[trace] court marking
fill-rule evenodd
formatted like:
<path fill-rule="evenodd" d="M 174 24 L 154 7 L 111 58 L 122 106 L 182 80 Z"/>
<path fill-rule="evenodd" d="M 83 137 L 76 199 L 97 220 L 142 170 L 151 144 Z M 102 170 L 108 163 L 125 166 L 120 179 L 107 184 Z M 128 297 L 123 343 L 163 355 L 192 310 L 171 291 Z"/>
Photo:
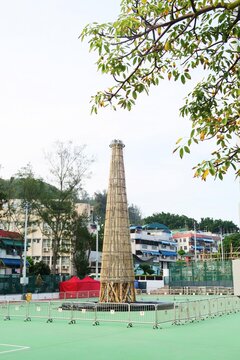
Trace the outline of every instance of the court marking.
<path fill-rule="evenodd" d="M 7 347 L 13 347 L 16 349 L 6 350 L 1 351 L 0 349 L 0 354 L 0 355 L 3 354 L 7 353 L 20 351 L 25 350 L 27 350 L 31 348 L 27 346 L 22 346 L 11 344 L 1 344 L 0 342 L 0 348 L 3 346 L 4 348 L 4 346 Z"/>

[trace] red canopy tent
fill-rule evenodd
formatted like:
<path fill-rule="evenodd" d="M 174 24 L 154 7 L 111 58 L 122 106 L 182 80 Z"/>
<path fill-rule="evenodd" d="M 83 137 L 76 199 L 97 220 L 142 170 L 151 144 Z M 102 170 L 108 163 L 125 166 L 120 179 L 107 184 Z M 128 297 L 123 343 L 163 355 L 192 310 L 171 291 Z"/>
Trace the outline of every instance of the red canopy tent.
<path fill-rule="evenodd" d="M 100 285 L 100 281 L 95 280 L 90 277 L 87 277 L 81 280 L 76 276 L 73 276 L 72 278 L 66 281 L 60 282 L 59 287 L 60 293 L 60 297 L 61 299 L 66 298 L 79 298 L 94 297 L 98 297 L 99 295 Z"/>
<path fill-rule="evenodd" d="M 87 277 L 83 278 L 85 279 L 80 280 L 80 286 L 79 290 L 82 291 L 100 290 L 100 281 L 95 280 L 92 278 L 87 276 Z"/>
<path fill-rule="evenodd" d="M 60 292 L 77 291 L 78 291 L 78 288 L 79 284 L 81 281 L 77 276 L 73 276 L 71 279 L 61 282 L 60 281 L 59 288 Z"/>

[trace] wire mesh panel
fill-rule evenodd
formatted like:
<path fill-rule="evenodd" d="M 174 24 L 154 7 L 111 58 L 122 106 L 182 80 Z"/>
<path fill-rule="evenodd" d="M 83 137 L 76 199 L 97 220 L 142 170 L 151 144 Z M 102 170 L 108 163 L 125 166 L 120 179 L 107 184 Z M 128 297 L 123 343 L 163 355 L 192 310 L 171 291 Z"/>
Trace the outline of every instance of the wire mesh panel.
<path fill-rule="evenodd" d="M 211 298 L 213 299 L 209 299 L 209 310 L 210 316 L 213 316 L 211 317 L 218 315 L 218 299 L 216 298 Z"/>
<path fill-rule="evenodd" d="M 138 303 L 134 304 L 130 304 L 130 322 L 133 323 L 137 323 L 148 324 L 157 325 L 157 318 L 156 320 L 157 312 L 157 304 L 143 304 Z"/>
<path fill-rule="evenodd" d="M 10 318 L 20 317 L 25 319 L 27 317 L 28 307 L 28 303 L 25 301 L 18 301 L 14 302 L 8 302 L 7 313 L 7 315 L 6 316 Z"/>
<path fill-rule="evenodd" d="M 0 302 L 0 318 L 5 318 L 7 316 L 7 312 L 8 304 L 5 300 L 4 302 Z"/>
<path fill-rule="evenodd" d="M 73 302 L 57 301 L 53 301 L 55 302 L 49 302 L 49 318 L 53 320 L 62 320 L 71 321 L 73 318 Z"/>
<path fill-rule="evenodd" d="M 208 317 L 209 315 L 209 301 L 204 299 L 205 300 L 199 300 L 198 304 L 199 308 L 199 318 L 204 319 Z"/>
<path fill-rule="evenodd" d="M 221 297 L 217 299 L 218 305 L 218 315 L 221 315 L 225 313 L 226 312 L 226 308 L 225 303 L 226 303 L 226 299 L 225 297 Z"/>
<path fill-rule="evenodd" d="M 49 319 L 51 318 L 51 314 L 50 310 L 51 310 L 50 306 L 50 302 L 45 302 L 32 302 L 28 303 L 27 308 L 27 318 L 31 318 L 30 319 L 34 318 Z"/>
<path fill-rule="evenodd" d="M 176 312 L 175 305 L 170 309 L 163 309 L 160 305 L 156 305 L 157 309 L 157 324 L 161 324 L 168 323 L 168 322 L 173 324 L 176 323 Z"/>
<path fill-rule="evenodd" d="M 199 319 L 200 317 L 200 310 L 199 301 L 190 301 L 186 304 L 188 304 L 188 313 L 189 321 L 193 321 Z"/>
<path fill-rule="evenodd" d="M 230 259 L 226 261 L 206 261 L 192 262 L 187 264 L 185 263 L 169 263 L 169 284 L 170 288 L 176 288 L 192 286 L 205 287 L 209 287 L 209 291 L 214 294 L 214 287 L 233 287 L 232 268 L 232 263 Z M 204 287 L 202 290 L 205 291 Z"/>
<path fill-rule="evenodd" d="M 230 298 L 228 297 L 226 298 L 225 299 L 225 311 L 227 314 L 231 313 L 232 309 L 232 303 Z"/>
<path fill-rule="evenodd" d="M 130 321 L 130 305 L 126 303 L 102 303 L 97 306 L 96 311 L 96 321 L 101 322 L 122 322 L 129 323 Z"/>
<path fill-rule="evenodd" d="M 73 303 L 72 314 L 72 320 L 74 321 L 78 320 L 79 321 L 87 321 L 85 320 L 92 321 L 96 321 L 96 307 L 97 307 L 96 303 L 91 302 L 93 303 L 88 302 L 84 303 L 83 302 L 79 303 L 75 302 Z"/>
<path fill-rule="evenodd" d="M 98 301 L 100 292 L 99 290 L 93 290 L 89 291 L 89 299 L 91 302 L 94 301 Z"/>
<path fill-rule="evenodd" d="M 233 303 L 234 311 L 240 311 L 240 298 L 238 297 L 234 297 L 233 299 Z"/>
<path fill-rule="evenodd" d="M 89 297 L 89 291 L 78 291 L 76 294 L 76 298 L 79 299 L 84 299 L 85 302 Z"/>
<path fill-rule="evenodd" d="M 189 309 L 188 302 L 180 302 L 182 303 L 178 303 L 175 307 L 176 311 L 176 324 L 180 324 L 181 322 L 185 322 L 189 321 Z"/>

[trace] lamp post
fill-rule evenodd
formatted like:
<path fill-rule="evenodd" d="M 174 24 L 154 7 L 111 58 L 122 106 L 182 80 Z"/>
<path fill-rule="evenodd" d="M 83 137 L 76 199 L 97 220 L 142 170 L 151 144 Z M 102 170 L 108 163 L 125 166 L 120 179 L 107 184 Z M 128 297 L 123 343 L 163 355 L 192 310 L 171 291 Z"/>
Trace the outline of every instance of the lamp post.
<path fill-rule="evenodd" d="M 221 227 L 220 237 L 221 251 L 221 259 L 223 263 L 224 258 L 223 245 L 223 236 L 222 232 L 223 234 L 222 229 Z"/>
<path fill-rule="evenodd" d="M 28 208 L 28 203 L 26 203 L 25 208 L 25 221 L 24 238 L 24 245 L 23 262 L 23 271 L 22 276 L 20 280 L 20 282 L 23 286 L 24 288 L 28 283 L 28 277 L 26 277 L 26 266 L 27 248 L 27 232 Z"/>
<path fill-rule="evenodd" d="M 196 224 L 194 221 L 194 249 L 195 259 L 195 263 L 197 260 L 197 248 L 196 233 Z"/>
<path fill-rule="evenodd" d="M 98 280 L 98 258 L 99 254 L 98 247 L 98 233 L 100 229 L 98 222 L 98 221 L 95 222 L 96 226 L 96 264 L 95 279 Z"/>

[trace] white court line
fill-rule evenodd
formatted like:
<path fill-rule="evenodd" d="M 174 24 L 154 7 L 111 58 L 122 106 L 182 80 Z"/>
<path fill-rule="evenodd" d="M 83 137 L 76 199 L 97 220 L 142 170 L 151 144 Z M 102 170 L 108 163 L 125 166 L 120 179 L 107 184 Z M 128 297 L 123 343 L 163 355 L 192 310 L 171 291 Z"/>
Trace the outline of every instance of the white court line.
<path fill-rule="evenodd" d="M 14 347 L 15 347 L 15 349 L 2 351 L 0 349 L 0 355 L 3 354 L 12 352 L 16 352 L 18 351 L 30 349 L 30 347 L 26 346 L 22 346 L 10 344 L 0 344 L 0 348 L 1 346 Z"/>

